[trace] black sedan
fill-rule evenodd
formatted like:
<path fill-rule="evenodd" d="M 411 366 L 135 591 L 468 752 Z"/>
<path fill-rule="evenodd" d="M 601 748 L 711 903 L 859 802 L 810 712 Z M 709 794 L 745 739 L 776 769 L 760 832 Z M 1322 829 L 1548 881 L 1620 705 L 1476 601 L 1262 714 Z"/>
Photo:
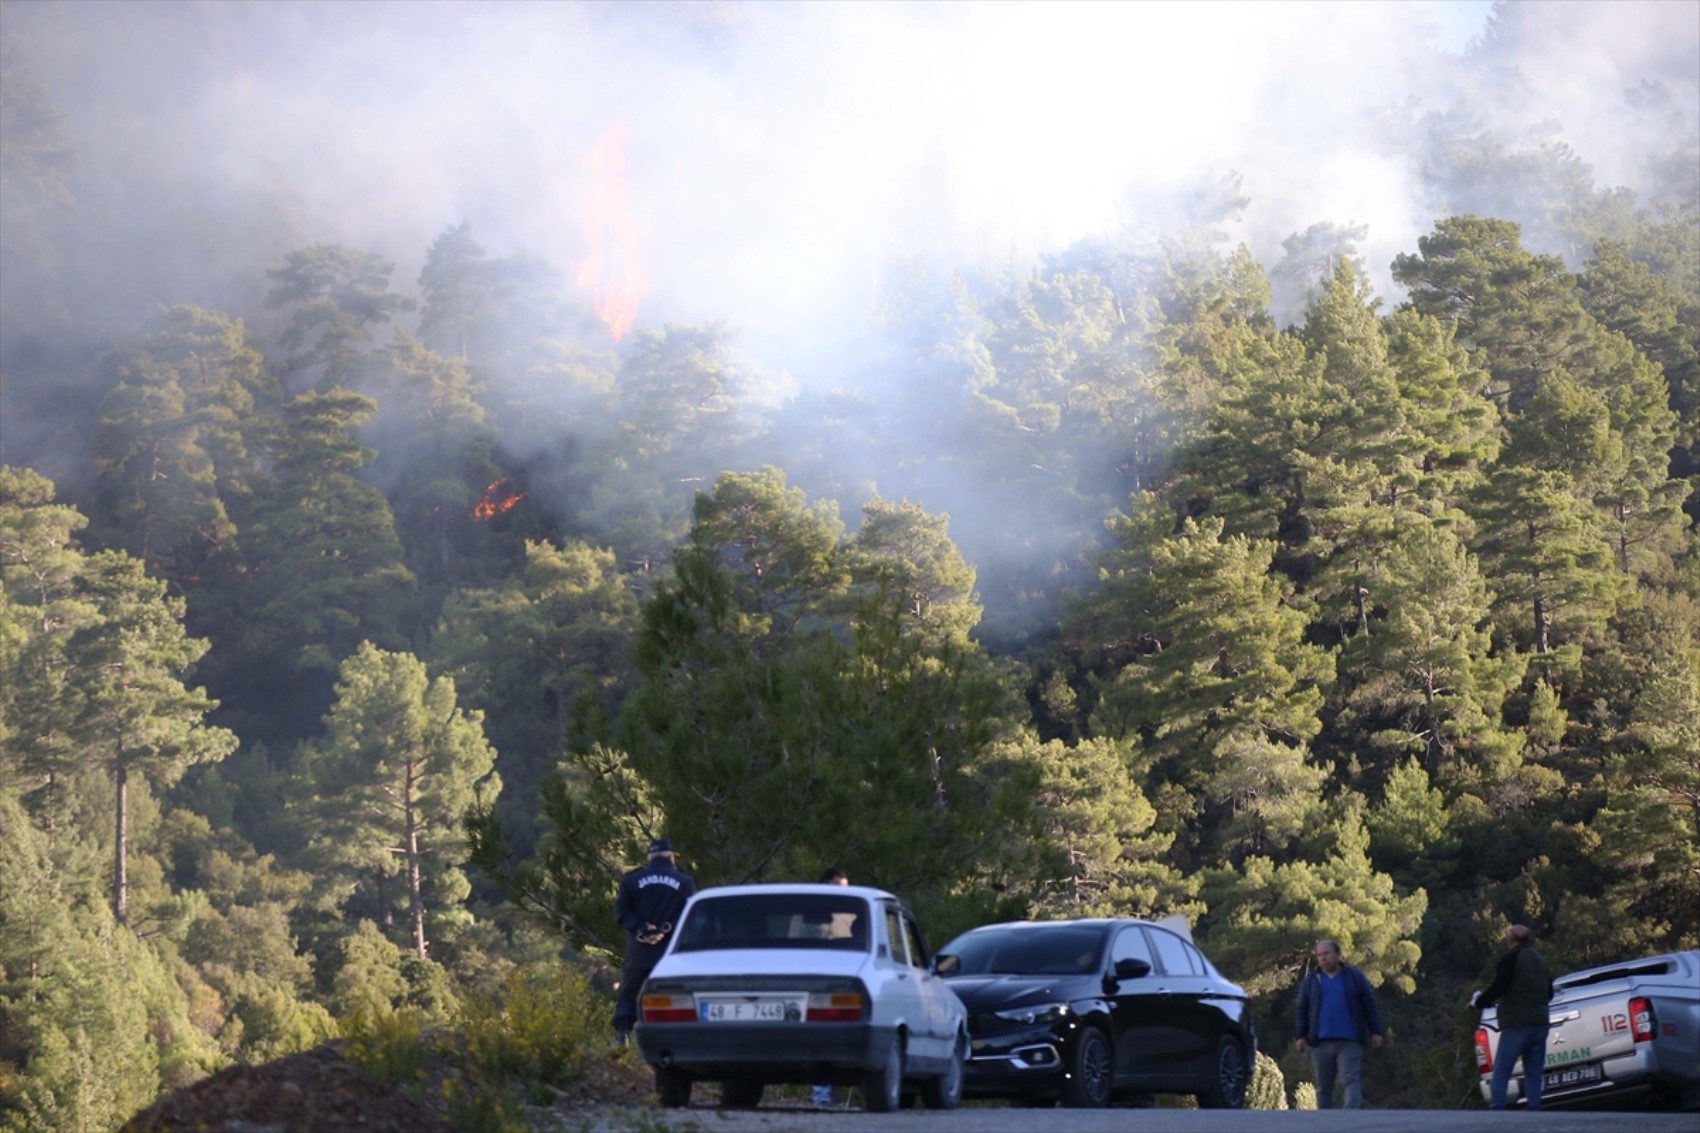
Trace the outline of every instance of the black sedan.
<path fill-rule="evenodd" d="M 1225 979 L 1191 942 L 1179 920 L 1167 922 L 1182 932 L 1150 922 L 1114 918 L 995 924 L 971 930 L 940 949 L 935 965 L 968 1009 L 971 1057 L 966 1069 L 965 1096 L 1008 1099 L 1016 1104 L 1103 1107 L 1118 1095 L 1170 1092 L 1195 1094 L 1203 1107 L 1242 1108 L 1257 1053 L 1245 990 Z"/>

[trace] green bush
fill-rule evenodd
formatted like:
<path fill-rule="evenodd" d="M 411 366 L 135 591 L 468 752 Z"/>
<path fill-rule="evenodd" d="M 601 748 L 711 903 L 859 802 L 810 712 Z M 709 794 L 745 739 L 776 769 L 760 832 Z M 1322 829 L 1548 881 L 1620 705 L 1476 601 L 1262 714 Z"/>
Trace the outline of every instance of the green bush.
<path fill-rule="evenodd" d="M 555 963 L 525 965 L 511 974 L 497 995 L 472 995 L 464 1001 L 454 1021 L 468 1067 L 475 1074 L 557 1086 L 580 1077 L 589 1058 L 605 1053 L 608 1043 L 608 1021 L 612 1006 L 607 997 L 593 988 L 585 972 Z"/>
<path fill-rule="evenodd" d="M 1284 1076 L 1277 1062 L 1267 1054 L 1258 1051 L 1253 1075 L 1247 1091 L 1246 1108 L 1262 1110 L 1284 1110 L 1288 1108 Z"/>
<path fill-rule="evenodd" d="M 411 1084 L 423 1078 L 429 1052 L 422 1036 L 425 1022 L 422 1013 L 415 1009 L 388 1010 L 360 1007 L 344 1023 L 344 1034 L 348 1041 L 350 1057 L 363 1068 L 377 1077 L 393 1084 Z"/>
<path fill-rule="evenodd" d="M 531 1127 L 518 1107 L 497 1090 L 456 1076 L 443 1084 L 443 1095 L 448 1107 L 450 1123 L 462 1133 L 528 1133 Z"/>

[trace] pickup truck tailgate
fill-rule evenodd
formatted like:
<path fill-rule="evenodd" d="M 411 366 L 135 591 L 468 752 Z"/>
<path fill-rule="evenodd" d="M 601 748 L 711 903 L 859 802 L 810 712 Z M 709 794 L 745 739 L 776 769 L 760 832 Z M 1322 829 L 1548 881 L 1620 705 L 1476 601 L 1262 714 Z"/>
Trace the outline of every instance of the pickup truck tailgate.
<path fill-rule="evenodd" d="M 1700 1095 L 1700 953 L 1689 952 L 1593 969 L 1558 978 L 1548 1012 L 1549 1023 L 1542 1096 L 1555 1102 L 1632 1091 L 1658 1090 L 1689 1103 Z M 1496 1061 L 1499 1037 L 1496 1009 L 1484 1011 L 1480 1036 L 1484 1098 L 1487 1093 L 1487 1066 Z M 1509 1100 L 1524 1097 L 1520 1074 L 1515 1074 Z"/>

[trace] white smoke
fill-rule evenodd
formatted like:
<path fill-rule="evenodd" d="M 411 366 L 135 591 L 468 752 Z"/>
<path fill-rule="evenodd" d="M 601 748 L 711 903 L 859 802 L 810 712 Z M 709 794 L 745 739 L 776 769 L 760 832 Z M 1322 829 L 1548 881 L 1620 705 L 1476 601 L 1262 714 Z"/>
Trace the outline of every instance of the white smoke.
<path fill-rule="evenodd" d="M 1269 263 L 1285 236 L 1320 220 L 1369 225 L 1366 259 L 1384 289 L 1387 262 L 1433 224 L 1388 123 L 1446 107 L 1469 90 L 1459 53 L 1489 15 L 1486 3 L 1433 2 L 579 5 L 498 3 L 44 4 L 5 2 L 6 35 L 70 115 L 90 194 L 124 198 L 130 220 L 157 236 L 112 243 L 114 256 L 175 255 L 157 234 L 228 211 L 227 231 L 276 263 L 279 221 L 254 202 L 294 196 L 296 242 L 335 241 L 381 251 L 399 261 L 397 285 L 408 287 L 432 238 L 464 217 L 493 255 L 536 254 L 566 272 L 583 256 L 584 156 L 604 129 L 624 124 L 644 272 L 654 287 L 638 321 L 730 319 L 758 359 L 809 379 L 861 324 L 877 281 L 895 259 L 949 266 L 1025 260 L 1098 231 L 1210 169 L 1239 171 L 1251 203 L 1237 232 Z M 1624 89 L 1653 74 L 1670 83 L 1679 105 L 1700 106 L 1700 4 L 1690 0 L 1547 4 L 1517 47 L 1520 104 L 1477 105 L 1492 118 L 1560 121 L 1564 138 L 1610 182 L 1634 183 L 1641 169 L 1621 127 Z M 192 270 L 179 266 L 171 286 L 192 292 Z"/>

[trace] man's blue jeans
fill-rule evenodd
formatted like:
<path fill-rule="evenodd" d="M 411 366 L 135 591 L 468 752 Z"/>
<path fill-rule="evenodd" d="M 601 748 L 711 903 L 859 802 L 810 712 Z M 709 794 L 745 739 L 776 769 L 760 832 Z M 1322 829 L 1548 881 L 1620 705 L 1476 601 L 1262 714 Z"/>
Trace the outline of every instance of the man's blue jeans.
<path fill-rule="evenodd" d="M 1329 1039 L 1310 1046 L 1316 1083 L 1318 1109 L 1334 1109 L 1334 1095 L 1337 1076 L 1344 1085 L 1344 1109 L 1363 1109 L 1361 1075 L 1363 1044 L 1354 1041 Z"/>
<path fill-rule="evenodd" d="M 1502 1027 L 1495 1055 L 1490 1091 L 1492 1109 L 1505 1109 L 1508 1081 L 1516 1063 L 1520 1058 L 1524 1064 L 1523 1093 L 1530 1111 L 1540 1110 L 1544 1073 L 1545 1053 L 1549 1029 L 1548 1025 Z"/>

